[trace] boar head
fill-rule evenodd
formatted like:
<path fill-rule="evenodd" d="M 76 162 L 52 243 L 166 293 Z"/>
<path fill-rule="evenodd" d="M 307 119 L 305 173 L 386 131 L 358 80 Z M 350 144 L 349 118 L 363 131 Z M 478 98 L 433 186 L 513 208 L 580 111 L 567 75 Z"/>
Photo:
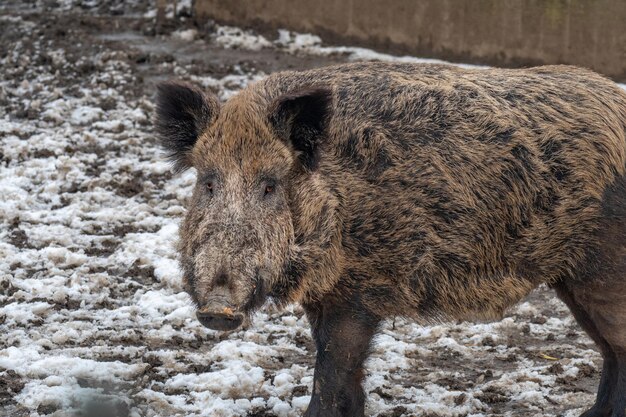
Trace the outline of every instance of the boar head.
<path fill-rule="evenodd" d="M 275 286 L 285 285 L 294 249 L 293 199 L 298 197 L 293 185 L 315 171 L 318 163 L 320 138 L 324 135 L 332 95 L 326 88 L 305 88 L 273 98 L 266 94 L 244 90 L 221 106 L 216 97 L 188 84 L 177 82 L 159 84 L 156 108 L 156 130 L 176 169 L 196 168 L 197 180 L 180 232 L 179 252 L 185 288 L 197 306 L 197 317 L 203 325 L 216 330 L 233 330 L 240 326 L 246 316 L 263 304 Z"/>

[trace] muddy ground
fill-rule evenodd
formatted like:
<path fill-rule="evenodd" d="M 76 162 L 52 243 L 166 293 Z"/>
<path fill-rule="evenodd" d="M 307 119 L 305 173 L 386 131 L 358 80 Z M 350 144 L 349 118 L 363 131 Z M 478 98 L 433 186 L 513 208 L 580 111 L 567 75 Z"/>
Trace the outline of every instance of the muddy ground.
<path fill-rule="evenodd" d="M 191 305 L 181 289 L 174 248 L 177 226 L 195 174 L 173 175 L 155 144 L 150 123 L 155 82 L 172 77 L 202 84 L 225 99 L 250 82 L 274 71 L 315 67 L 355 59 L 341 52 L 327 54 L 294 51 L 265 34 L 270 43 L 260 46 L 256 35 L 224 29 L 212 22 L 195 27 L 184 7 L 160 29 L 155 26 L 153 4 L 144 1 L 2 1 L 0 12 L 0 220 L 0 416 L 70 415 L 171 416 L 301 416 L 310 395 L 314 352 L 305 317 L 297 306 L 281 312 L 267 306 L 247 329 L 226 335 L 204 329 L 194 320 Z M 499 322 L 491 324 L 453 323 L 424 328 L 400 319 L 386 324 L 368 364 L 368 416 L 576 416 L 593 401 L 601 363 L 599 354 L 549 289 L 541 289 Z"/>

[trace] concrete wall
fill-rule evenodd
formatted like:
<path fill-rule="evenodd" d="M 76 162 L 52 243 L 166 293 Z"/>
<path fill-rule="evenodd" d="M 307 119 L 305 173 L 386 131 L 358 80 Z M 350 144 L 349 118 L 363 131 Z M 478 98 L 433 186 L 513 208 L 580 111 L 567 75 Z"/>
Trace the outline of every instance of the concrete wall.
<path fill-rule="evenodd" d="M 379 50 L 464 62 L 488 64 L 502 66 L 520 66 L 553 63 L 566 63 L 588 67 L 621 81 L 626 81 L 626 0 L 195 0 L 195 12 L 198 19 L 212 18 L 219 22 L 263 29 L 287 28 L 296 31 L 317 33 L 328 43 L 347 43 L 372 47 Z"/>

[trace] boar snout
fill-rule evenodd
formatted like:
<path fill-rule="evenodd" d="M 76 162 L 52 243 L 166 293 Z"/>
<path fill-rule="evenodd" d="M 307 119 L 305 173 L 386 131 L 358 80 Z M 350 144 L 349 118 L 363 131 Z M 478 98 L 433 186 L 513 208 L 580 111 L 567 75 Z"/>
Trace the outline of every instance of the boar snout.
<path fill-rule="evenodd" d="M 235 311 L 230 303 L 224 298 L 213 298 L 207 305 L 196 311 L 196 316 L 201 324 L 210 329 L 224 331 L 237 329 L 243 322 L 244 318 L 244 314 Z"/>

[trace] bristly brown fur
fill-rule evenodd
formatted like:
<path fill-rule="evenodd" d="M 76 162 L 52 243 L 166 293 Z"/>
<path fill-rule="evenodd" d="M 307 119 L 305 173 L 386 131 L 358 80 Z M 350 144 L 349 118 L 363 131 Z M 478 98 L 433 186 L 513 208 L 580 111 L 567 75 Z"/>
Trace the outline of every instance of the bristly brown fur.
<path fill-rule="evenodd" d="M 185 98 L 192 106 L 175 106 L 177 95 L 166 93 L 158 109 L 160 120 L 183 120 L 184 128 L 163 122 L 158 128 L 181 166 L 196 167 L 199 181 L 181 232 L 181 255 L 189 290 L 200 306 L 211 302 L 214 293 L 228 294 L 234 306 L 258 306 L 268 294 L 280 303 L 299 302 L 305 306 L 319 348 L 314 393 L 307 416 L 363 416 L 362 367 L 372 337 L 381 319 L 400 314 L 425 322 L 442 319 L 494 319 L 543 282 L 556 288 L 583 326 L 603 349 L 606 361 L 617 369 L 601 388 L 596 407 L 585 417 L 624 417 L 626 377 L 626 331 L 614 323 L 626 322 L 625 298 L 612 292 L 625 289 L 626 239 L 622 231 L 626 214 L 626 93 L 610 81 L 590 71 L 568 66 L 551 66 L 517 70 L 490 69 L 470 70 L 441 65 L 382 63 L 357 63 L 299 72 L 280 72 L 246 88 L 226 103 L 218 114 L 211 97 L 196 107 L 198 95 Z"/>
<path fill-rule="evenodd" d="M 625 169 L 624 130 L 625 94 L 613 83 L 589 71 L 561 66 L 522 70 L 463 70 L 451 67 L 380 63 L 350 65 L 298 73 L 279 73 L 252 87 L 244 93 L 264 102 L 313 81 L 334 86 L 335 102 L 316 178 L 295 179 L 291 199 L 294 227 L 304 246 L 312 246 L 309 268 L 305 260 L 299 286 L 290 295 L 291 301 L 315 301 L 341 281 L 351 280 L 347 288 L 358 287 L 364 294 L 364 302 L 382 315 L 401 314 L 428 317 L 496 317 L 539 284 L 575 276 L 592 245 L 603 192 Z"/>

